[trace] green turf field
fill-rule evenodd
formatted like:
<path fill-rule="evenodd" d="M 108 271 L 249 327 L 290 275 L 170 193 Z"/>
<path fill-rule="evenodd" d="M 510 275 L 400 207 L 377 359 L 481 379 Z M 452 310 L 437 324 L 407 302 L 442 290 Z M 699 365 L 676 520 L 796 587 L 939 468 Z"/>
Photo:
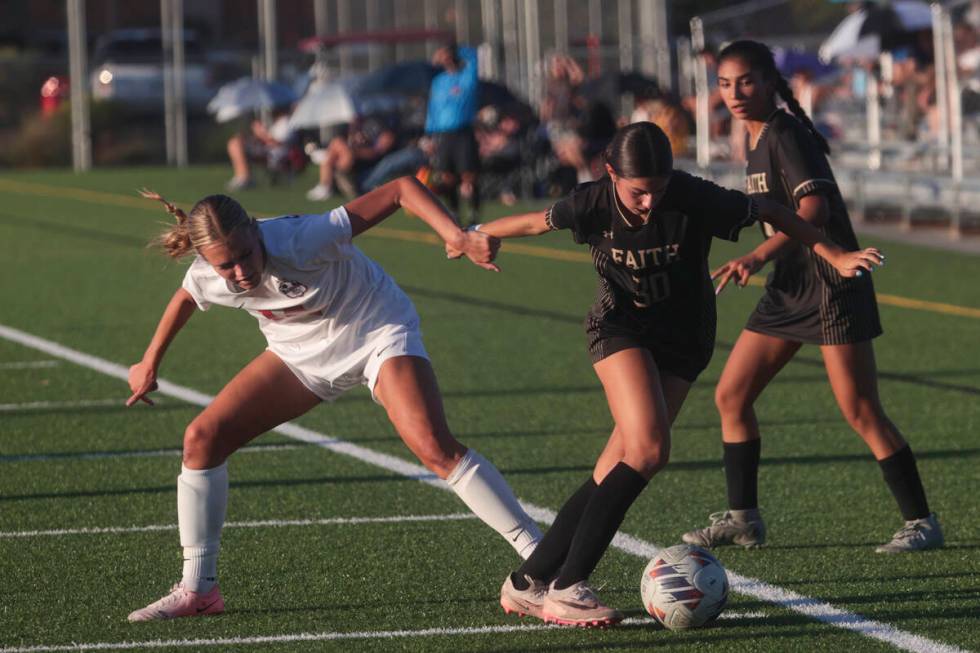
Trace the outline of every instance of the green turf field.
<path fill-rule="evenodd" d="M 607 601 L 629 613 L 625 625 L 601 632 L 559 629 L 504 616 L 497 603 L 500 584 L 517 561 L 509 546 L 476 520 L 452 494 L 369 461 L 377 453 L 416 463 L 364 389 L 298 419 L 308 437 L 349 442 L 359 458 L 272 432 L 230 460 L 231 492 L 220 570 L 227 611 L 222 617 L 129 625 L 125 615 L 164 594 L 181 572 L 174 497 L 182 430 L 199 409 L 186 395 L 159 395 L 159 405 L 123 408 L 128 388 L 102 361 L 124 367 L 138 360 L 185 268 L 143 247 L 169 215 L 134 192 L 146 185 L 185 205 L 223 187 L 224 168 L 195 168 L 181 172 L 150 168 L 101 171 L 79 176 L 64 172 L 0 174 L 0 250 L 5 272 L 0 286 L 0 485 L 0 652 L 111 649 L 171 650 L 371 650 L 456 651 L 663 650 L 776 651 L 980 650 L 980 443 L 980 258 L 883 242 L 889 265 L 874 275 L 886 334 L 876 342 L 884 406 L 912 443 L 930 499 L 945 525 L 947 549 L 912 556 L 886 557 L 872 551 L 901 525 L 898 512 L 868 451 L 838 415 L 816 348 L 805 348 L 768 390 L 758 407 L 764 438 L 760 491 L 771 543 L 762 550 L 721 549 L 718 554 L 736 582 L 727 613 L 714 627 L 675 634 L 646 621 L 638 596 L 639 576 L 654 545 L 669 545 L 725 504 L 720 437 L 712 393 L 729 348 L 760 293 L 758 286 L 725 292 L 719 301 L 719 343 L 715 359 L 692 391 L 674 430 L 671 462 L 633 507 L 620 531 L 633 537 L 610 550 L 592 578 Z M 440 248 L 411 236 L 425 230 L 419 222 L 398 214 L 357 240 L 414 298 L 456 436 L 496 463 L 522 500 L 548 513 L 584 480 L 612 425 L 589 360 L 581 322 L 594 294 L 594 272 L 565 234 L 553 234 L 502 252 L 500 275 L 444 258 Z M 195 316 L 171 348 L 160 375 L 186 389 L 212 395 L 264 345 L 253 319 L 243 312 L 219 309 Z M 309 177 L 288 188 L 259 188 L 238 197 L 256 215 L 322 209 L 302 199 Z M 717 262 L 754 244 L 754 230 L 740 246 L 716 241 Z M 504 212 L 491 204 L 486 217 Z"/>

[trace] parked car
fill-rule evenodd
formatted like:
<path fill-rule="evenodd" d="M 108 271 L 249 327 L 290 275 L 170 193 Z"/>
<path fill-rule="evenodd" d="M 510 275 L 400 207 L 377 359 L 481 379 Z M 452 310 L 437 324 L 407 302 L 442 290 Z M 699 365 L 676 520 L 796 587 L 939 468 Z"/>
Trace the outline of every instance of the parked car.
<path fill-rule="evenodd" d="M 97 42 L 93 56 L 90 78 L 92 97 L 97 100 L 116 100 L 143 111 L 162 112 L 164 104 L 164 82 L 163 49 L 160 29 L 145 28 L 115 30 L 101 37 Z M 186 107 L 189 112 L 203 112 L 216 90 L 200 43 L 194 31 L 184 30 L 185 65 L 184 70 Z"/>

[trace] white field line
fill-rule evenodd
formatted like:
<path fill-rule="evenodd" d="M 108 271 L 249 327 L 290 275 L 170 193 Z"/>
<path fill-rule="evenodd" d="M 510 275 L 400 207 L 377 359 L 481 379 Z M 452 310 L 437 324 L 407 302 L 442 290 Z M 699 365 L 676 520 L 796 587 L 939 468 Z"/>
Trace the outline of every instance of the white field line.
<path fill-rule="evenodd" d="M 27 369 L 48 368 L 57 366 L 61 363 L 56 360 L 41 360 L 37 361 L 20 361 L 0 363 L 0 370 L 12 370 Z"/>
<path fill-rule="evenodd" d="M 256 520 L 227 522 L 223 528 L 267 528 L 321 526 L 423 522 L 468 520 L 477 518 L 471 513 L 366 517 L 330 518 L 286 520 Z M 25 538 L 56 536 L 99 534 L 119 534 L 177 530 L 177 524 L 154 525 L 123 527 L 97 527 L 26 531 L 0 531 L 0 539 Z"/>
<path fill-rule="evenodd" d="M 0 455 L 0 463 L 47 461 L 59 460 L 66 461 L 123 458 L 172 457 L 181 457 L 183 449 L 166 449 L 111 452 L 85 452 L 54 454 L 28 454 Z M 240 449 L 235 453 L 259 453 L 274 452 L 304 448 L 305 445 L 285 444 L 271 444 L 269 445 L 247 446 Z"/>
<path fill-rule="evenodd" d="M 44 401 L 0 404 L 0 412 L 7 412 L 33 410 L 72 408 L 103 407 L 115 406 L 121 408 L 125 407 L 125 398 L 117 398 L 105 399 L 82 400 L 62 402 Z"/>
<path fill-rule="evenodd" d="M 0 648 L 0 653 L 49 653 L 91 650 L 144 649 L 176 647 L 183 648 L 272 644 L 303 641 L 310 642 L 369 639 L 394 639 L 426 637 L 480 635 L 553 630 L 563 629 L 559 626 L 533 623 L 529 624 L 455 628 L 436 628 L 413 630 L 334 632 L 304 633 L 281 635 L 210 639 L 176 640 L 161 640 L 122 642 L 78 643 L 63 645 L 46 645 Z M 728 611 L 720 617 L 727 620 L 750 619 L 764 617 L 766 613 Z M 656 622 L 648 617 L 626 618 L 619 626 L 631 626 L 646 627 Z"/>
<path fill-rule="evenodd" d="M 728 575 L 734 591 L 799 613 L 821 622 L 887 643 L 905 651 L 928 653 L 966 653 L 961 649 L 901 630 L 891 625 L 874 621 L 819 600 L 729 571 Z M 431 485 L 449 491 L 448 486 L 423 467 L 390 455 L 381 453 L 287 422 L 273 430 L 291 437 Z M 128 379 L 128 369 L 123 366 L 61 345 L 4 325 L 0 325 L 0 337 L 122 380 Z M 210 395 L 160 379 L 159 391 L 164 395 L 180 399 L 189 403 L 205 406 L 213 399 Z M 614 547 L 645 559 L 652 557 L 659 549 L 656 545 L 623 533 L 618 533 L 613 542 Z M 555 511 L 523 502 L 528 513 L 538 520 L 549 524 L 555 517 Z"/>

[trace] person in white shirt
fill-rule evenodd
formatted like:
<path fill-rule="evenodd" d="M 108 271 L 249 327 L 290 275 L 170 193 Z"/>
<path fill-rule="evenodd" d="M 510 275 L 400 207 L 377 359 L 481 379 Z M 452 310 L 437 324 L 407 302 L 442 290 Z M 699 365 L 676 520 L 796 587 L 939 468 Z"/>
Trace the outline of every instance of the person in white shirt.
<path fill-rule="evenodd" d="M 229 138 L 226 149 L 233 169 L 233 176 L 226 184 L 226 190 L 233 192 L 244 190 L 254 187 L 255 183 L 251 171 L 250 160 L 264 160 L 268 169 L 275 172 L 287 165 L 290 154 L 290 149 L 296 141 L 297 135 L 289 123 L 290 113 L 289 108 L 280 108 L 274 112 L 271 124 L 267 126 L 260 120 L 253 120 L 245 133 L 239 132 Z"/>
<path fill-rule="evenodd" d="M 256 222 L 234 199 L 220 194 L 203 198 L 187 214 L 155 193 L 143 190 L 143 196 L 161 201 L 178 222 L 155 241 L 173 258 L 197 254 L 163 315 L 141 361 L 129 368 L 130 406 L 141 400 L 152 405 L 148 394 L 157 388 L 157 372 L 168 345 L 197 309 L 207 310 L 213 304 L 244 309 L 256 318 L 269 346 L 232 379 L 186 429 L 177 497 L 179 529 L 184 561 L 182 578 L 165 597 L 129 615 L 130 622 L 219 613 L 225 610 L 215 571 L 228 494 L 227 457 L 252 439 L 361 383 L 368 387 L 409 449 L 456 493 L 475 514 L 507 540 L 524 559 L 531 553 L 541 536 L 538 526 L 522 509 L 506 482 L 491 463 L 453 438 L 446 422 L 440 392 L 421 338 L 418 316 L 410 300 L 384 271 L 352 244 L 352 239 L 403 207 L 424 220 L 444 241 L 461 251 L 476 265 L 492 271 L 499 240 L 475 231 L 463 231 L 442 204 L 415 178 L 403 176 L 323 215 L 290 215 Z"/>

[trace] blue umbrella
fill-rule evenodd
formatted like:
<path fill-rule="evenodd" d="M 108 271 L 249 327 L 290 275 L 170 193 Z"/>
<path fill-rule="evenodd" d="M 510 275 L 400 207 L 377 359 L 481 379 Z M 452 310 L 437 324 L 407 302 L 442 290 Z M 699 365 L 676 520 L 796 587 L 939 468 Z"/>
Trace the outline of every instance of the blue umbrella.
<path fill-rule="evenodd" d="M 207 108 L 209 112 L 215 114 L 218 122 L 226 122 L 254 110 L 271 109 L 292 104 L 297 98 L 296 94 L 290 86 L 281 83 L 258 80 L 248 77 L 244 77 L 220 87 L 215 96 L 209 103 Z"/>
<path fill-rule="evenodd" d="M 798 50 L 778 47 L 773 49 L 774 58 L 777 68 L 786 78 L 802 71 L 809 71 L 814 79 L 819 78 L 836 70 L 834 65 L 823 62 L 818 55 Z"/>

